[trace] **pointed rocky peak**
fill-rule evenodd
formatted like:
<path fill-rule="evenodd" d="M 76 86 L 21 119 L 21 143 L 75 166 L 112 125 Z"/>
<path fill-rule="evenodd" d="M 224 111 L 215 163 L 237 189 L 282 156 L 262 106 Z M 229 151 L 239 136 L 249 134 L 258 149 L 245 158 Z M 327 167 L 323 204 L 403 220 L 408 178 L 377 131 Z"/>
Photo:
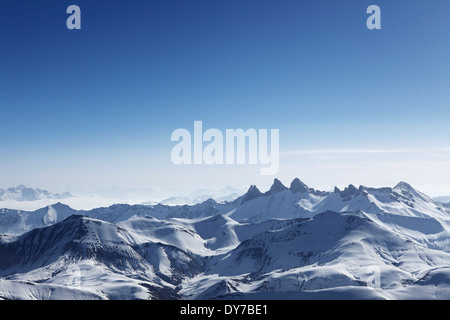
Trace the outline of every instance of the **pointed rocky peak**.
<path fill-rule="evenodd" d="M 356 194 L 358 190 L 354 185 L 350 184 L 349 186 L 342 191 L 340 193 L 341 197 L 346 197 L 351 196 Z"/>
<path fill-rule="evenodd" d="M 281 181 L 276 178 L 275 178 L 273 183 L 270 189 L 264 194 L 267 195 L 272 195 L 272 194 L 280 192 L 289 189 L 281 183 Z"/>
<path fill-rule="evenodd" d="M 244 203 L 253 199 L 261 196 L 262 194 L 260 190 L 254 185 L 251 185 L 246 193 L 243 197 L 241 203 Z"/>
<path fill-rule="evenodd" d="M 334 189 L 334 191 L 332 192 L 336 193 L 340 193 L 341 191 L 339 188 L 335 186 Z"/>
<path fill-rule="evenodd" d="M 308 192 L 309 190 L 308 186 L 301 181 L 300 179 L 296 178 L 291 182 L 290 188 L 289 188 L 293 193 L 302 192 Z"/>
<path fill-rule="evenodd" d="M 254 185 L 251 185 L 248 190 L 247 193 L 255 193 L 253 192 L 261 193 L 259 189 Z"/>
<path fill-rule="evenodd" d="M 414 188 L 409 184 L 405 182 L 402 181 L 398 183 L 394 188 L 394 190 L 414 190 Z"/>
<path fill-rule="evenodd" d="M 414 188 L 409 184 L 405 182 L 401 181 L 392 189 L 393 192 L 401 195 L 405 197 L 414 202 L 419 198 L 426 201 L 433 201 L 428 196 L 422 193 Z"/>
<path fill-rule="evenodd" d="M 207 200 L 203 202 L 204 204 L 211 205 L 215 205 L 218 203 L 212 198 L 208 198 Z"/>
<path fill-rule="evenodd" d="M 71 210 L 76 211 L 69 206 L 60 202 L 58 202 L 52 205 L 48 206 L 48 208 L 53 207 L 54 209 L 61 210 Z"/>
<path fill-rule="evenodd" d="M 36 214 L 42 213 L 46 213 L 51 211 L 63 214 L 64 218 L 72 214 L 76 214 L 78 211 L 74 209 L 73 209 L 67 205 L 66 205 L 59 202 L 33 211 Z"/>

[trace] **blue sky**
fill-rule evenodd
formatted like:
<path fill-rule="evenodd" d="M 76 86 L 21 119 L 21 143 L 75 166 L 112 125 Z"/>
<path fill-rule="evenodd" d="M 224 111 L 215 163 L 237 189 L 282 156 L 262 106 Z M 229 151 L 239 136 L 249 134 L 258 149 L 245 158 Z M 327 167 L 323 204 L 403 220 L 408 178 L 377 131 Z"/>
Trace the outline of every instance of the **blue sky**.
<path fill-rule="evenodd" d="M 202 120 L 206 128 L 280 128 L 280 178 L 287 183 L 297 176 L 313 187 L 348 184 L 391 185 L 398 180 L 406 180 L 416 185 L 426 186 L 438 193 L 450 192 L 450 153 L 446 148 L 450 147 L 450 36 L 450 1 L 320 0 L 290 1 L 256 0 L 206 1 L 83 1 L 51 0 L 47 1 L 3 0 L 0 5 L 0 110 L 3 120 L 0 127 L 0 187 L 24 184 L 62 191 L 116 186 L 131 187 L 185 184 L 207 186 L 269 184 L 274 177 L 261 177 L 256 166 L 174 166 L 170 161 L 171 133 L 176 128 L 192 129 L 194 120 Z M 382 30 L 366 29 L 366 8 L 373 3 L 379 5 L 382 12 Z M 82 30 L 68 30 L 66 8 L 73 3 L 81 7 Z"/>

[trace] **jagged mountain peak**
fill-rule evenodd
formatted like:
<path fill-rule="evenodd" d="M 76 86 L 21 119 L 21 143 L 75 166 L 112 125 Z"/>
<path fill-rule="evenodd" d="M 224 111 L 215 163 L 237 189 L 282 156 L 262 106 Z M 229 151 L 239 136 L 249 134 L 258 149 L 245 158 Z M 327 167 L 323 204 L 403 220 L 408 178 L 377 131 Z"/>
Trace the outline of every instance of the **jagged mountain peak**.
<path fill-rule="evenodd" d="M 255 185 L 251 185 L 248 190 L 244 195 L 242 198 L 241 202 L 242 204 L 263 195 L 261 192 Z"/>
<path fill-rule="evenodd" d="M 248 190 L 247 192 L 260 192 L 260 191 L 257 187 L 256 185 L 251 185 Z"/>
<path fill-rule="evenodd" d="M 289 188 L 293 193 L 300 192 L 307 192 L 309 189 L 307 185 L 302 182 L 299 178 L 295 178 L 291 183 L 290 188 Z"/>
<path fill-rule="evenodd" d="M 349 185 L 349 186 L 344 189 L 344 190 L 340 192 L 340 194 L 342 197 L 346 197 L 355 195 L 358 191 L 358 189 L 352 184 Z"/>
<path fill-rule="evenodd" d="M 266 195 L 272 195 L 272 194 L 280 192 L 288 189 L 287 187 L 283 185 L 283 184 L 279 179 L 275 178 L 273 183 L 271 187 L 265 194 Z"/>
<path fill-rule="evenodd" d="M 309 187 L 298 178 L 295 178 L 291 183 L 290 188 L 289 188 L 293 194 L 300 193 L 308 193 L 313 194 L 317 196 L 325 196 L 329 194 L 329 192 L 317 190 L 314 189 Z"/>

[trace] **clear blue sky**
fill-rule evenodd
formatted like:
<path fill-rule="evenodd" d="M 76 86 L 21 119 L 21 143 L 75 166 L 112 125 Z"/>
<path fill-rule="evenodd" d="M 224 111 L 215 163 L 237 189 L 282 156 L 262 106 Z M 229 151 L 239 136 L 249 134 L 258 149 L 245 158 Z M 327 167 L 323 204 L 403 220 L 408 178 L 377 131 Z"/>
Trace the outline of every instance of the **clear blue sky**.
<path fill-rule="evenodd" d="M 443 185 L 450 180 L 450 156 L 446 148 L 450 146 L 450 2 L 446 0 L 421 1 L 391 0 L 288 0 L 179 0 L 127 1 L 3 0 L 0 4 L 0 103 L 0 187 L 23 184 L 61 190 L 118 186 L 139 186 L 187 184 L 214 185 L 269 183 L 274 177 L 260 177 L 258 167 L 176 167 L 170 162 L 171 132 L 180 127 L 191 129 L 194 120 L 202 120 L 205 126 L 224 130 L 228 128 L 279 128 L 282 155 L 279 177 L 288 181 L 297 175 L 311 185 L 347 184 L 388 185 L 399 179 L 422 185 Z M 382 12 L 382 30 L 366 29 L 366 8 L 372 4 L 380 5 Z M 82 30 L 68 30 L 66 8 L 73 3 L 81 7 Z"/>

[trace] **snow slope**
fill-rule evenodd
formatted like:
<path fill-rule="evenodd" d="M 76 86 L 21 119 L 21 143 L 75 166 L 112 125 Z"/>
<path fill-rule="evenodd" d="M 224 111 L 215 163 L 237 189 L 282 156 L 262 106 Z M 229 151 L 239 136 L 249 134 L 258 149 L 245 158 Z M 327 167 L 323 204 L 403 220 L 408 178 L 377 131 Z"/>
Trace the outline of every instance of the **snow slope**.
<path fill-rule="evenodd" d="M 347 289 L 358 292 L 353 298 L 366 297 L 373 299 L 386 299 L 414 297 L 418 285 L 429 273 L 433 274 L 437 270 L 447 270 L 450 254 L 445 251 L 432 249 L 418 242 L 412 241 L 380 225 L 361 213 L 348 213 L 326 212 L 309 219 L 300 219 L 290 220 L 286 227 L 260 233 L 243 242 L 236 248 L 228 253 L 213 257 L 202 275 L 184 282 L 181 294 L 191 299 L 220 298 L 235 298 L 256 297 L 270 299 L 276 298 L 286 292 L 291 292 L 299 298 L 318 297 L 326 293 L 329 298 L 341 298 L 348 295 Z M 425 284 L 422 293 L 425 298 L 433 298 L 434 286 L 438 280 Z M 450 295 L 442 292 L 442 296 L 448 299 Z M 446 277 L 444 284 L 449 282 Z"/>
<path fill-rule="evenodd" d="M 71 294 L 75 298 L 104 299 L 156 299 L 177 297 L 173 290 L 173 285 L 167 281 L 175 273 L 180 281 L 184 273 L 177 270 L 188 269 L 180 258 L 184 258 L 185 264 L 189 264 L 190 255 L 181 250 L 150 242 L 136 243 L 133 238 L 125 229 L 110 223 L 82 216 L 74 215 L 52 226 L 36 229 L 0 244 L 0 275 L 3 279 L 0 283 L 0 297 L 5 298 L 27 299 L 32 297 L 41 298 L 64 298 Z M 161 273 L 161 266 L 165 257 L 144 254 L 152 245 L 156 252 L 160 248 L 169 253 L 176 264 L 165 280 L 156 274 Z M 173 265 L 169 262 L 166 267 L 171 269 Z M 72 293 L 68 293 L 67 289 L 73 289 Z M 196 274 L 192 270 L 189 275 Z M 169 270 L 163 270 L 167 274 Z"/>

